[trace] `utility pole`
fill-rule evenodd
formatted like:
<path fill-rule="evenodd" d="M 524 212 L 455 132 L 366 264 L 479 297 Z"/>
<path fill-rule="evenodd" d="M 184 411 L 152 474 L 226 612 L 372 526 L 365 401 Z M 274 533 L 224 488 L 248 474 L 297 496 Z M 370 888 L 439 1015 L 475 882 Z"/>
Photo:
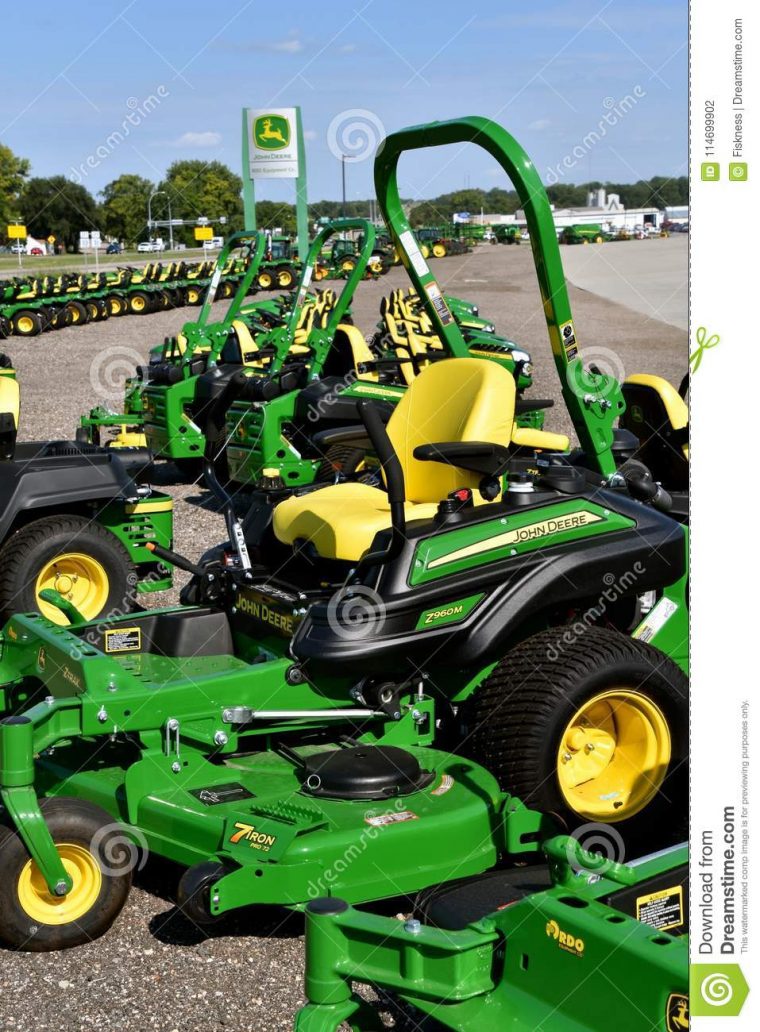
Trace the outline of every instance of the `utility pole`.
<path fill-rule="evenodd" d="M 342 187 L 342 217 L 346 219 L 346 176 L 345 169 L 346 155 L 342 153 L 341 156 L 341 165 Z"/>

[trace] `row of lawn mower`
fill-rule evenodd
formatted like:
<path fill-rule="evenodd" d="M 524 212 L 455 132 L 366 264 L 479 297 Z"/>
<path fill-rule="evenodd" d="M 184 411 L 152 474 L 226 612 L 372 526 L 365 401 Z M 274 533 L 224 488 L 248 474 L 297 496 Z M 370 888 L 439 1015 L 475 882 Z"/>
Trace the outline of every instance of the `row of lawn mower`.
<path fill-rule="evenodd" d="M 226 448 L 216 458 L 228 479 L 247 486 L 276 485 L 288 489 L 335 475 L 335 462 L 342 468 L 351 459 L 362 460 L 362 451 L 341 443 L 323 446 L 320 434 L 356 426 L 358 398 L 375 398 L 388 414 L 422 368 L 447 356 L 477 355 L 498 362 L 514 374 L 518 392 L 518 421 L 521 427 L 542 426 L 544 402 L 524 400 L 523 393 L 531 385 L 530 356 L 504 337 L 467 302 L 450 297 L 445 300 L 462 335 L 453 341 L 441 340 L 414 289 L 395 291 L 382 301 L 380 322 L 366 337 L 350 318 L 350 303 L 377 250 L 374 226 L 362 220 L 342 220 L 325 226 L 312 245 L 293 301 L 285 298 L 246 302 L 247 279 L 256 277 L 261 244 L 250 243 L 251 264 L 223 319 L 210 325 L 208 300 L 196 323 L 186 325 L 181 334 L 153 350 L 149 363 L 127 381 L 123 412 L 114 414 L 98 408 L 82 419 L 79 436 L 90 443 L 100 443 L 104 429 L 115 426 L 120 431 L 111 444 L 147 445 L 156 457 L 170 459 L 196 477 L 207 444 L 205 426 L 212 402 L 216 422 L 224 419 Z M 347 232 L 359 234 L 362 244 L 338 298 L 332 290 L 311 294 L 309 288 L 332 237 L 342 244 Z M 228 249 L 252 239 L 244 234 L 227 242 Z"/>
<path fill-rule="evenodd" d="M 381 1018 L 351 989 L 351 980 L 370 981 L 413 1028 L 602 1030 L 613 1007 L 622 1030 L 639 1028 L 640 1013 L 621 1014 L 632 991 L 653 1027 L 680 1028 L 686 1009 L 684 838 L 687 813 L 687 411 L 680 394 L 655 376 L 639 375 L 624 385 L 582 363 L 548 197 L 526 153 L 508 133 L 489 119 L 474 117 L 406 129 L 387 137 L 374 162 L 378 203 L 411 282 L 382 301 L 380 323 L 367 337 L 352 324 L 350 302 L 376 247 L 373 225 L 342 219 L 317 234 L 292 295 L 245 301 L 267 248 L 263 234 L 238 234 L 225 247 L 247 246 L 250 260 L 222 321 L 210 323 L 211 283 L 197 321 L 159 347 L 128 385 L 125 412 L 83 418 L 78 449 L 113 461 L 144 441 L 160 456 L 194 462 L 225 518 L 226 540 L 189 560 L 158 535 L 143 545 L 156 561 L 191 573 L 178 605 L 158 610 L 105 612 L 95 620 L 55 583 L 40 597 L 55 615 L 19 609 L 3 628 L 0 664 L 0 940 L 14 949 L 53 950 L 89 941 L 110 928 L 128 896 L 133 865 L 125 841 L 181 865 L 177 905 L 201 926 L 248 905 L 277 905 L 307 911 L 307 1005 L 296 1020 L 299 1032 L 381 1029 Z M 466 302 L 444 295 L 408 225 L 395 181 L 399 158 L 407 151 L 467 142 L 482 145 L 511 177 L 525 211 L 552 352 L 579 446 L 541 426 L 548 402 L 530 398 L 531 359 Z M 318 257 L 333 235 L 362 233 L 361 250 L 339 293 L 311 289 Z M 623 841 L 636 866 L 610 862 L 578 845 L 587 825 Z M 248 484 L 250 506 L 241 520 L 226 489 L 229 481 Z M 367 913 L 367 903 L 399 898 L 403 921 Z M 600 994 L 579 968 L 583 960 L 619 988 Z M 119 432 L 106 449 L 94 439 L 110 427 Z"/>
<path fill-rule="evenodd" d="M 209 284 L 214 280 L 216 297 L 229 297 L 245 270 L 247 260 L 243 255 L 221 265 L 209 260 L 197 263 L 174 261 L 164 265 L 158 262 L 149 263 L 141 270 L 130 267 L 90 275 L 75 273 L 7 280 L 0 283 L 0 338 L 14 335 L 32 337 L 46 331 L 127 314 L 145 314 L 162 309 L 200 304 Z"/>
<path fill-rule="evenodd" d="M 36 336 L 45 331 L 128 314 L 145 314 L 163 309 L 200 304 L 216 270 L 222 269 L 216 281 L 215 299 L 231 297 L 247 266 L 247 255 L 227 256 L 224 261 L 149 263 L 141 270 L 126 266 L 114 271 L 90 274 L 80 273 L 11 278 L 0 282 L 0 338 L 11 336 Z M 267 248 L 249 290 L 292 290 L 302 271 L 293 239 L 268 235 Z M 314 280 L 346 278 L 358 261 L 363 241 L 344 238 L 332 242 L 320 255 L 313 270 Z M 390 245 L 378 241 L 365 268 L 365 278 L 375 278 L 384 274 L 399 259 Z M 432 249 L 437 258 L 449 253 L 462 253 L 451 246 L 448 250 L 435 243 Z"/>

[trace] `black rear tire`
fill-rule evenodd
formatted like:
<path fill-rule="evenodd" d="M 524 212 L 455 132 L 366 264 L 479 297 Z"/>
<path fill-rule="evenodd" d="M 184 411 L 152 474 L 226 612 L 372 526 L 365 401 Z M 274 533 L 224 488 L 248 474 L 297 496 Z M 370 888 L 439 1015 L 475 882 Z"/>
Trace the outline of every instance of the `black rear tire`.
<path fill-rule="evenodd" d="M 128 299 L 129 313 L 134 314 L 143 315 L 152 311 L 152 307 L 150 295 L 146 292 L 142 291 L 135 291 L 129 294 Z"/>
<path fill-rule="evenodd" d="M 36 590 L 36 581 L 42 570 L 59 556 L 78 554 L 90 557 L 104 572 L 107 582 L 104 602 L 97 610 L 83 613 L 90 621 L 108 613 L 129 613 L 134 609 L 137 577 L 130 557 L 118 538 L 99 524 L 77 515 L 46 516 L 24 526 L 9 537 L 0 551 L 0 612 L 8 617 L 14 613 L 40 611 Z"/>
<path fill-rule="evenodd" d="M 324 459 L 318 469 L 315 480 L 322 483 L 334 483 L 339 474 L 347 476 L 355 472 L 364 455 L 364 450 L 353 448 L 342 445 L 332 445 L 327 449 Z"/>
<path fill-rule="evenodd" d="M 277 286 L 281 289 L 289 290 L 294 286 L 296 278 L 294 269 L 290 266 L 285 266 L 278 269 L 276 275 Z"/>
<path fill-rule="evenodd" d="M 688 827 L 688 734 L 689 722 L 688 681 L 681 669 L 658 649 L 616 631 L 592 627 L 568 644 L 562 628 L 543 631 L 519 644 L 503 658 L 463 709 L 468 734 L 464 751 L 475 758 L 496 776 L 503 788 L 541 812 L 555 815 L 570 831 L 581 825 L 613 824 L 624 839 L 628 856 L 632 847 L 659 846 L 682 840 Z M 618 819 L 611 811 L 624 804 L 611 796 L 606 818 L 573 809 L 559 781 L 560 749 L 564 731 L 587 702 L 611 691 L 632 693 L 632 698 L 644 697 L 657 707 L 665 721 L 670 741 L 670 758 L 659 788 L 639 811 Z M 653 792 L 659 778 L 644 771 L 634 786 Z M 622 720 L 622 709 L 613 709 L 613 721 Z M 593 780 L 587 782 L 593 792 Z"/>
<path fill-rule="evenodd" d="M 66 307 L 71 314 L 71 325 L 83 325 L 89 321 L 89 314 L 86 305 L 77 300 L 71 300 L 67 302 Z"/>
<path fill-rule="evenodd" d="M 60 797 L 40 800 L 40 805 L 54 841 L 64 850 L 74 848 L 83 863 L 83 876 L 73 885 L 68 902 L 70 907 L 78 885 L 87 880 L 89 871 L 92 884 L 91 898 L 85 911 L 61 923 L 47 923 L 36 913 L 29 913 L 21 900 L 39 902 L 43 915 L 48 911 L 57 917 L 68 901 L 55 901 L 40 884 L 39 875 L 35 878 L 36 891 L 31 895 L 21 887 L 28 883 L 31 862 L 27 849 L 15 829 L 6 825 L 0 826 L 0 940 L 11 949 L 33 952 L 45 952 L 77 946 L 99 938 L 110 928 L 124 906 L 131 886 L 135 847 L 126 837 L 122 828 L 103 810 L 89 802 L 74 798 Z"/>
<path fill-rule="evenodd" d="M 31 309 L 16 312 L 11 319 L 13 333 L 19 336 L 29 337 L 38 335 L 42 332 L 43 326 L 43 321 L 38 311 Z"/>

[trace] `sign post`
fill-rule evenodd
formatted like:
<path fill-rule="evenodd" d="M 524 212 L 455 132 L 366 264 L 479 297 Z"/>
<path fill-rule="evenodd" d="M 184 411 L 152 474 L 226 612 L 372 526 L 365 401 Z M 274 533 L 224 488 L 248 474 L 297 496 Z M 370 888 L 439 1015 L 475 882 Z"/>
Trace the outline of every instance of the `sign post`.
<path fill-rule="evenodd" d="M 97 275 L 99 268 L 99 249 L 101 245 L 101 237 L 100 232 L 95 230 L 90 232 L 90 246 L 93 248 L 95 257 L 95 270 Z"/>
<path fill-rule="evenodd" d="M 299 257 L 304 260 L 308 250 L 308 223 L 306 161 L 300 107 L 293 108 L 244 109 L 242 122 L 243 138 L 242 154 L 244 191 L 243 190 L 245 230 L 256 230 L 255 193 L 255 182 L 260 179 L 294 179 L 296 188 L 297 233 Z"/>
<path fill-rule="evenodd" d="M 90 239 L 90 235 L 89 231 L 80 231 L 79 236 L 79 249 L 84 255 L 85 270 L 87 266 L 87 254 L 89 247 Z"/>

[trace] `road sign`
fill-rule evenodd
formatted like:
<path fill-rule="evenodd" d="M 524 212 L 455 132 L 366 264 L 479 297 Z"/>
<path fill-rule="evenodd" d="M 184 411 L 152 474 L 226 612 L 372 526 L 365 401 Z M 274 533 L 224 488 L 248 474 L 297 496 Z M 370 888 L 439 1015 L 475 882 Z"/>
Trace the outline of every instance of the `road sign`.
<path fill-rule="evenodd" d="M 195 226 L 194 233 L 195 239 L 200 241 L 213 239 L 213 228 L 210 226 Z"/>
<path fill-rule="evenodd" d="M 9 239 L 22 239 L 27 237 L 27 229 L 25 225 L 14 224 L 14 225 L 9 224 L 7 227 L 7 235 Z"/>
<path fill-rule="evenodd" d="M 47 243 L 52 244 L 54 244 L 56 240 L 55 236 L 51 234 L 47 239 Z"/>

